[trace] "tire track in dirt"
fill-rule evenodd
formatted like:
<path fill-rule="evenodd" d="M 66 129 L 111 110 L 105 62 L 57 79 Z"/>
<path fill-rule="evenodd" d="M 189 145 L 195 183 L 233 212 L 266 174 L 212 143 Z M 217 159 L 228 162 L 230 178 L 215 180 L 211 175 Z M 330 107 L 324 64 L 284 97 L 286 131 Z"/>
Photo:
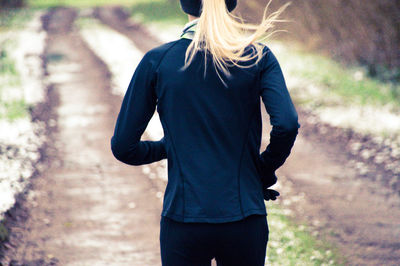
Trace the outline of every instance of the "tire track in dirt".
<path fill-rule="evenodd" d="M 299 109 L 299 118 L 302 125 L 298 139 L 291 156 L 283 168 L 279 170 L 281 197 L 281 202 L 295 212 L 295 220 L 309 224 L 325 239 L 337 245 L 340 251 L 351 265 L 396 265 L 400 259 L 400 221 L 399 198 L 391 191 L 376 182 L 360 177 L 355 170 L 346 165 L 347 155 L 341 145 L 326 141 L 316 132 L 312 133 L 312 127 L 301 121 L 306 121 L 308 115 Z M 162 43 L 157 40 L 141 25 L 129 20 L 129 15 L 120 8 L 114 7 L 112 8 L 97 8 L 94 13 L 95 17 L 105 24 L 128 37 L 144 52 Z M 263 150 L 269 139 L 269 124 L 268 117 L 262 105 L 263 117 Z M 307 135 L 302 135 L 303 128 L 306 127 Z M 164 186 L 159 184 L 158 188 Z"/>
<path fill-rule="evenodd" d="M 124 10 L 119 7 L 114 7 L 106 8 L 95 8 L 93 11 L 93 16 L 101 22 L 109 27 L 125 36 L 132 41 L 137 48 L 143 53 L 145 53 L 149 50 L 157 46 L 162 44 L 162 42 L 152 36 L 150 32 L 147 31 L 145 26 L 142 25 L 129 20 L 129 15 Z M 166 180 L 159 178 L 151 178 L 150 181 L 157 190 L 163 194 L 165 190 L 166 184 Z M 148 170 L 158 177 L 159 171 L 155 170 L 158 168 L 165 168 L 161 162 L 156 162 L 153 167 Z"/>
<path fill-rule="evenodd" d="M 26 203 L 26 208 L 29 212 L 29 218 L 19 226 L 25 230 L 20 230 L 17 236 L 12 234 L 13 243 L 1 261 L 4 265 L 92 265 L 159 265 L 160 261 L 158 237 L 161 206 L 154 187 L 142 172 L 141 168 L 131 167 L 118 162 L 112 155 L 110 148 L 110 140 L 115 121 L 122 99 L 110 93 L 110 74 L 106 67 L 85 44 L 73 25 L 76 15 L 76 10 L 65 8 L 55 8 L 43 17 L 43 25 L 48 33 L 46 53 L 48 78 L 59 98 L 57 129 L 54 146 L 57 150 L 57 156 L 48 170 L 37 178 L 37 185 L 33 187 L 35 198 Z"/>

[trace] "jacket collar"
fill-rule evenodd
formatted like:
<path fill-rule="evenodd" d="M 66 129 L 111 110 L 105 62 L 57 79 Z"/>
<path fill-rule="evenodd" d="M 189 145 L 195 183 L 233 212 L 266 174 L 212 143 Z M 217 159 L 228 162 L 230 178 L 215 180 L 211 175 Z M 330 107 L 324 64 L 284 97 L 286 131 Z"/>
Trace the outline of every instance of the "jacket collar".
<path fill-rule="evenodd" d="M 197 23 L 199 19 L 195 19 L 185 24 L 181 34 L 180 38 L 193 39 L 195 32 L 197 24 Z"/>

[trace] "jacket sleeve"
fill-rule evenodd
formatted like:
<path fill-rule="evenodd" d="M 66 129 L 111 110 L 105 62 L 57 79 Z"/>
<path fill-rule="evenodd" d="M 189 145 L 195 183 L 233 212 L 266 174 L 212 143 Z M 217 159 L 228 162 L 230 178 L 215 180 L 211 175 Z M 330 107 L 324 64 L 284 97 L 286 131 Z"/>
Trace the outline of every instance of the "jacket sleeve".
<path fill-rule="evenodd" d="M 265 54 L 263 60 L 261 74 L 261 96 L 267 112 L 269 114 L 272 127 L 270 134 L 270 141 L 265 150 L 260 155 L 263 183 L 264 187 L 268 187 L 276 183 L 277 180 L 275 172 L 285 161 L 289 155 L 294 144 L 300 125 L 298 122 L 298 116 L 286 86 L 283 74 L 280 66 L 272 51 L 265 47 Z"/>
<path fill-rule="evenodd" d="M 141 137 L 154 113 L 157 101 L 157 99 L 154 88 L 155 84 L 155 77 L 154 62 L 147 52 L 137 67 L 134 73 L 122 102 L 121 108 L 117 119 L 113 135 L 111 139 L 111 149 L 114 156 L 119 160 L 124 163 L 132 165 L 139 165 L 151 163 L 166 158 L 166 152 L 164 142 L 164 138 L 158 141 L 140 141 Z"/>

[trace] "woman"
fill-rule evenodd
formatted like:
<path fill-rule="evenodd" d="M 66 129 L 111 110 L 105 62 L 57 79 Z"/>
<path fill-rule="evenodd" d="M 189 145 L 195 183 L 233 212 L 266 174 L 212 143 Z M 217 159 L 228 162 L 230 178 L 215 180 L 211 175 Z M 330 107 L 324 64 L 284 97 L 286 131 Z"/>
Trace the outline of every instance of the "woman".
<path fill-rule="evenodd" d="M 221 265 L 264 265 L 269 231 L 264 200 L 275 199 L 279 193 L 267 188 L 276 182 L 275 172 L 286 160 L 294 143 L 299 127 L 297 113 L 289 95 L 279 63 L 269 48 L 258 41 L 270 29 L 285 6 L 267 18 L 265 13 L 261 25 L 253 25 L 237 22 L 230 12 L 236 7 L 236 0 L 181 0 L 181 7 L 189 16 L 189 21 L 179 39 L 159 46 L 146 53 L 134 73 L 123 101 L 111 141 L 112 151 L 117 159 L 130 165 L 142 165 L 168 158 L 168 182 L 165 193 L 160 223 L 160 237 L 161 257 L 163 266 L 196 265 L 210 265 L 213 258 Z M 158 141 L 139 141 L 157 106 L 165 137 Z M 260 96 L 269 114 L 272 127 L 270 143 L 260 155 L 261 127 Z M 243 34 L 249 30 L 254 30 L 253 35 Z"/>

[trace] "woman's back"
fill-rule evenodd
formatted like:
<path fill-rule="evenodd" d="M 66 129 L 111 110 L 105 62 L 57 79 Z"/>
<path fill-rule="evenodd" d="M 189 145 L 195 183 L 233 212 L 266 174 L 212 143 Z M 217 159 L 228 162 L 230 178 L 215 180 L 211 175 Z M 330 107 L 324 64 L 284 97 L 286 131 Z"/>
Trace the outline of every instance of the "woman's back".
<path fill-rule="evenodd" d="M 231 68 L 231 78 L 225 81 L 229 87 L 224 86 L 212 66 L 211 60 L 208 61 L 205 78 L 203 77 L 204 67 L 204 57 L 199 53 L 187 69 L 180 71 L 183 65 L 185 52 L 190 40 L 181 38 L 168 47 L 157 71 L 159 84 L 155 90 L 158 100 L 158 110 L 164 130 L 168 161 L 168 176 L 169 180 L 164 201 L 164 214 L 181 221 L 221 222 L 241 219 L 254 212 L 265 213 L 260 179 L 257 170 L 256 160 L 258 156 L 261 134 L 259 70 L 255 66 L 249 69 Z"/>
<path fill-rule="evenodd" d="M 154 111 L 151 105 L 157 100 L 157 108 L 164 131 L 164 146 L 168 160 L 168 183 L 165 194 L 162 214 L 178 221 L 191 222 L 225 222 L 239 220 L 251 214 L 265 214 L 260 160 L 261 126 L 260 96 L 262 97 L 276 130 L 284 132 L 298 131 L 297 114 L 290 99 L 279 65 L 271 51 L 265 46 L 263 59 L 247 69 L 235 66 L 228 68 L 231 75 L 222 82 L 212 64 L 212 60 L 209 56 L 205 66 L 203 53 L 197 53 L 189 67 L 183 70 L 185 51 L 192 40 L 182 38 L 176 41 L 162 45 L 147 52 L 136 71 L 138 78 L 133 78 L 129 87 L 137 90 L 136 94 L 131 96 L 130 105 L 136 105 L 138 115 L 142 118 L 144 113 L 138 109 L 142 106 L 147 112 L 144 117 L 150 118 Z M 130 114 L 131 122 L 126 126 L 131 126 L 136 119 L 132 118 L 135 114 Z M 143 164 L 139 157 L 136 162 L 130 161 L 131 164 Z M 127 158 L 120 156 L 119 160 L 127 162 Z M 120 127 L 120 131 L 127 131 L 126 127 Z M 135 127 L 144 130 L 145 125 Z M 253 52 L 249 45 L 247 53 Z M 114 147 L 119 146 L 114 138 Z M 285 153 L 285 148 L 277 152 Z"/>

